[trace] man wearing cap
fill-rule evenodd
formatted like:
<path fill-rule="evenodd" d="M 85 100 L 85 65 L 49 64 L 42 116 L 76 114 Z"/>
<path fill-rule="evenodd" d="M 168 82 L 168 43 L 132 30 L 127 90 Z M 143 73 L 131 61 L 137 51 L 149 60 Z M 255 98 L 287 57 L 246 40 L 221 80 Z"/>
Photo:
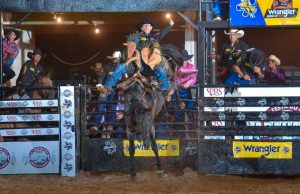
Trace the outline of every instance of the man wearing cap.
<path fill-rule="evenodd" d="M 11 79 L 15 76 L 15 73 L 11 68 L 12 65 L 19 52 L 20 49 L 16 42 L 16 40 L 18 40 L 20 36 L 20 32 L 18 30 L 14 29 L 5 29 L 4 32 L 5 38 L 3 42 L 3 67 L 2 65 L 4 75 L 2 79 L 3 83 Z"/>
<path fill-rule="evenodd" d="M 16 82 L 18 86 L 32 87 L 38 75 L 43 72 L 43 69 L 41 65 L 39 64 L 41 59 L 45 57 L 45 55 L 43 55 L 41 50 L 38 48 L 37 48 L 32 52 L 28 52 L 27 56 L 31 59 L 29 60 L 28 60 L 23 64 Z"/>
<path fill-rule="evenodd" d="M 258 68 L 257 66 L 254 70 L 258 75 L 260 79 L 262 79 L 267 84 L 274 85 L 278 85 L 285 84 L 285 78 L 286 80 L 285 72 L 284 70 L 278 67 L 281 63 L 280 59 L 274 55 L 270 55 L 267 60 L 267 67 L 263 68 Z"/>
<path fill-rule="evenodd" d="M 155 26 L 153 21 L 145 17 L 142 22 L 137 25 L 138 32 L 132 34 L 127 37 L 127 58 L 130 60 L 133 56 L 136 49 L 141 53 L 142 63 L 140 68 L 138 64 L 135 64 L 140 70 L 142 74 L 147 75 L 151 74 L 155 75 L 157 80 L 159 82 L 161 90 L 168 91 L 170 88 L 170 84 L 165 71 L 163 67 L 159 65 L 162 61 L 162 60 L 159 48 L 159 42 L 170 30 L 174 24 L 173 20 L 171 19 L 168 25 L 161 30 L 160 32 L 156 33 L 152 31 Z M 108 80 L 105 85 L 108 89 L 116 85 L 121 76 L 126 73 L 127 63 L 120 63 L 112 75 Z"/>

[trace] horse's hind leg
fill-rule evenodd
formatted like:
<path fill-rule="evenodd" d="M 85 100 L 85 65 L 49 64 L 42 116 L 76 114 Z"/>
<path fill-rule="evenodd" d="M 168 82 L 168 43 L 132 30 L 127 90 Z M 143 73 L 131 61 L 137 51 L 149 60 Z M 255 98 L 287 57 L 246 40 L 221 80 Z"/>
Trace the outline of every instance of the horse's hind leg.
<path fill-rule="evenodd" d="M 152 131 L 150 135 L 151 141 L 151 146 L 156 158 L 157 174 L 160 176 L 164 174 L 161 163 L 158 153 L 158 149 L 157 144 L 155 138 L 154 126 L 153 128 L 152 126 L 153 133 Z"/>
<path fill-rule="evenodd" d="M 129 145 L 130 162 L 130 176 L 132 177 L 136 177 L 135 159 L 134 158 L 135 150 L 134 145 L 134 141 L 133 134 L 129 134 L 131 135 L 128 135 Z"/>

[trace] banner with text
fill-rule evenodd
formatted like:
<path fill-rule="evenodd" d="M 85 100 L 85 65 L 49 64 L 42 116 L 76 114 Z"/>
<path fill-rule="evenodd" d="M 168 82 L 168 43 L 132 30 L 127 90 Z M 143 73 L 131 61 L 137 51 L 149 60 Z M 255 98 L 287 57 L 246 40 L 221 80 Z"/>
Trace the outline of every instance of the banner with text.
<path fill-rule="evenodd" d="M 281 26 L 290 25 L 294 26 L 296 25 L 300 25 L 300 16 L 298 13 L 300 6 L 300 0 L 230 0 L 230 26 L 242 27 L 251 26 Z"/>
<path fill-rule="evenodd" d="M 234 158 L 258 158 L 277 159 L 292 159 L 292 142 L 253 142 L 237 141 L 233 141 L 233 152 Z"/>

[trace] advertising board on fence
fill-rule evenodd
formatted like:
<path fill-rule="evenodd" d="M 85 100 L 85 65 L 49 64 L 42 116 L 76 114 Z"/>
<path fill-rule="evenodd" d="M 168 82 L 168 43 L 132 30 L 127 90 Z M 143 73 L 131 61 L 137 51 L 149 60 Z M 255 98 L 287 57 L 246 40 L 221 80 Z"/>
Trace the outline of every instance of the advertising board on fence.
<path fill-rule="evenodd" d="M 179 140 L 156 140 L 156 141 L 158 148 L 159 156 L 163 156 L 167 157 L 174 156 L 179 156 L 179 149 L 180 151 L 179 144 Z M 136 141 L 138 140 L 134 141 L 135 147 L 135 156 L 140 157 L 153 157 L 155 156 L 153 150 L 152 152 L 151 145 L 149 149 L 147 149 L 145 148 L 142 141 Z M 130 156 L 129 153 L 129 142 L 128 140 L 124 140 L 123 143 L 123 147 L 124 155 L 126 156 Z"/>
<path fill-rule="evenodd" d="M 234 158 L 258 158 L 277 159 L 292 159 L 292 142 L 253 142 L 237 141 L 233 141 L 233 154 Z"/>
<path fill-rule="evenodd" d="M 60 164 L 59 156 L 59 141 L 37 141 L 33 142 L 0 142 L 0 174 L 19 174 L 42 173 L 59 173 L 59 162 Z"/>
<path fill-rule="evenodd" d="M 230 26 L 240 26 L 238 27 L 246 26 L 279 26 L 288 25 L 286 26 L 295 25 L 300 25 L 300 16 L 298 12 L 300 5 L 300 0 L 230 0 Z"/>

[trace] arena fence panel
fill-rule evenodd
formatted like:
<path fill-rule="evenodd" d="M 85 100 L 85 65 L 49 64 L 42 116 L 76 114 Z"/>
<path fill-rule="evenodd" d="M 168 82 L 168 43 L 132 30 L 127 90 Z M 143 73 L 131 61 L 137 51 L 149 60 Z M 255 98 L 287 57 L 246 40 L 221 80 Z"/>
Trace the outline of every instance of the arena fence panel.
<path fill-rule="evenodd" d="M 3 98 L 0 101 L 0 130 L 2 143 L 0 141 L 0 174 L 11 174 L 54 173 L 59 173 L 64 176 L 75 176 L 76 166 L 75 128 L 74 87 L 70 86 L 56 88 L 59 97 L 52 99 L 13 99 L 9 98 L 12 89 L 1 88 L 1 94 Z M 4 99 L 5 95 L 9 99 Z"/>
<path fill-rule="evenodd" d="M 299 146 L 300 130 L 299 132 L 300 119 L 299 115 L 300 105 L 299 97 L 300 93 L 299 87 L 293 86 L 280 86 L 276 87 L 262 86 L 247 86 L 228 87 L 208 86 L 202 89 L 204 96 L 201 100 L 199 123 L 200 134 L 198 154 L 199 158 L 198 163 L 199 172 L 206 174 L 299 174 L 300 170 L 297 166 L 299 159 Z"/>
<path fill-rule="evenodd" d="M 116 118 L 118 114 L 125 114 L 121 105 L 123 102 L 117 95 L 109 100 L 99 98 L 99 94 L 96 89 L 90 86 L 81 86 L 82 99 L 81 103 L 84 108 L 82 112 L 81 149 L 81 169 L 89 171 L 127 171 L 129 167 L 129 162 L 128 143 L 126 135 L 124 118 L 120 119 Z M 197 170 L 198 153 L 197 148 L 198 139 L 197 118 L 198 114 L 196 101 L 197 95 L 191 100 L 186 100 L 196 105 L 191 109 L 178 109 L 178 103 L 175 98 L 167 105 L 163 109 L 160 114 L 156 119 L 155 123 L 156 131 L 156 137 L 159 151 L 164 169 L 169 170 L 181 170 L 187 167 Z M 137 168 L 141 170 L 155 169 L 155 160 L 153 152 L 145 149 L 141 141 L 135 141 L 135 155 Z M 197 93 L 197 87 L 193 87 L 193 93 Z"/>

